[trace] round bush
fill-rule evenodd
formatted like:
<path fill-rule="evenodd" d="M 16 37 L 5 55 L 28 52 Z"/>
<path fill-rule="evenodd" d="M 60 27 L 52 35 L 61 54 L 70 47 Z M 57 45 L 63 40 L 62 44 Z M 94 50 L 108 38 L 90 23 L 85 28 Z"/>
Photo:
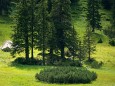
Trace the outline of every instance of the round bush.
<path fill-rule="evenodd" d="M 89 83 L 94 80 L 96 80 L 97 76 L 97 74 L 93 72 L 91 72 L 88 70 L 84 68 L 69 67 L 58 67 L 54 68 L 47 69 L 40 71 L 39 75 L 38 72 L 35 76 L 36 79 L 44 82 L 53 83 Z"/>
<path fill-rule="evenodd" d="M 25 58 L 21 57 L 17 58 L 13 61 L 13 63 L 25 65 L 42 65 L 42 61 L 34 58 L 33 59 L 29 58 L 27 61 Z"/>

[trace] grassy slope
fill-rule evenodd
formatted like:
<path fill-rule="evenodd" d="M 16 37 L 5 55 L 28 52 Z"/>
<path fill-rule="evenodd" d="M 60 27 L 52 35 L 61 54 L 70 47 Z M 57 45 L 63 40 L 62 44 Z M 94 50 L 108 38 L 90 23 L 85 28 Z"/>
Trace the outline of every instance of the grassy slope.
<path fill-rule="evenodd" d="M 11 36 L 12 30 L 11 26 L 12 26 L 10 19 L 6 17 L 1 17 L 0 15 L 0 45 L 1 45 L 5 42 L 3 41 L 9 40 Z"/>
<path fill-rule="evenodd" d="M 115 47 L 112 47 L 107 44 L 108 40 L 108 39 L 102 32 L 98 31 L 96 31 L 95 35 L 96 39 L 99 39 L 101 37 L 104 41 L 104 43 L 102 44 L 98 44 L 97 47 L 97 51 L 91 56 L 93 57 L 100 61 L 102 61 L 104 62 L 104 66 L 100 69 L 90 69 L 94 71 L 98 74 L 98 79 L 90 84 L 71 84 L 73 85 L 67 84 L 49 84 L 41 82 L 35 80 L 35 73 L 40 72 L 40 70 L 45 69 L 43 68 L 48 68 L 48 66 L 43 67 L 39 66 L 24 66 L 20 65 L 12 66 L 9 65 L 12 60 L 13 60 L 9 53 L 5 53 L 1 51 L 0 52 L 0 86 L 77 86 L 75 85 L 80 86 L 115 86 L 115 53 L 114 54 Z M 11 30 L 12 30 L 10 26 L 12 25 L 9 20 L 9 19 L 1 17 L 0 18 L 0 46 L 5 40 L 9 40 L 11 35 Z M 82 38 L 84 33 L 86 24 L 84 15 L 86 14 L 82 13 L 80 17 L 78 18 L 75 13 L 73 21 L 76 29 L 79 33 Z M 106 28 L 109 23 L 108 21 L 105 21 L 105 18 L 107 18 L 109 14 L 105 14 L 107 15 L 103 15 L 102 19 L 103 21 L 102 23 L 104 27 L 102 28 Z M 102 11 L 100 12 L 105 13 L 107 12 L 102 10 Z M 83 1 L 85 0 L 80 0 Z"/>

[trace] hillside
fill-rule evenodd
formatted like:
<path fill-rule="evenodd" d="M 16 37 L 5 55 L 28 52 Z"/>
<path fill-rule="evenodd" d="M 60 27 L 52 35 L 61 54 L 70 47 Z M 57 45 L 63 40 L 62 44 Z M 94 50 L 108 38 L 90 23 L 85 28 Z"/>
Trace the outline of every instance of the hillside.
<path fill-rule="evenodd" d="M 94 58 L 98 61 L 102 61 L 104 63 L 102 67 L 103 68 L 97 69 L 90 69 L 90 68 L 88 69 L 96 72 L 98 76 L 97 80 L 93 82 L 90 84 L 51 84 L 45 83 L 38 81 L 35 80 L 35 74 L 41 70 L 46 69 L 44 68 L 48 68 L 51 66 L 45 66 L 23 65 L 17 64 L 19 65 L 11 65 L 11 62 L 16 58 L 12 58 L 12 57 L 9 52 L 4 52 L 0 50 L 0 86 L 77 86 L 75 85 L 80 86 L 115 86 L 115 47 L 113 47 L 108 44 L 109 38 L 101 31 L 96 30 L 96 31 L 94 34 L 95 40 L 97 41 L 101 38 L 103 41 L 103 43 L 99 44 L 97 44 L 96 48 L 96 52 L 91 56 Z M 78 10 L 76 6 L 72 7 L 72 18 L 73 26 L 74 24 L 76 30 L 79 34 L 82 40 L 86 27 L 86 17 L 85 8 L 86 4 L 85 0 L 81 0 L 79 4 L 80 6 L 79 5 L 80 10 Z M 11 34 L 13 33 L 12 29 L 13 31 L 12 25 L 13 27 L 14 23 L 12 23 L 12 19 L 8 17 L 6 17 L 0 16 L 0 46 L 7 40 L 11 40 Z M 103 27 L 102 27 L 103 29 L 107 28 L 110 24 L 110 16 L 111 12 L 103 9 L 101 9 L 100 12 L 102 14 L 101 21 Z M 37 56 L 37 51 L 35 51 L 35 56 Z M 23 55 L 24 54 L 20 54 L 19 57 L 22 57 Z M 79 13 L 79 14 L 77 13 L 78 11 Z"/>

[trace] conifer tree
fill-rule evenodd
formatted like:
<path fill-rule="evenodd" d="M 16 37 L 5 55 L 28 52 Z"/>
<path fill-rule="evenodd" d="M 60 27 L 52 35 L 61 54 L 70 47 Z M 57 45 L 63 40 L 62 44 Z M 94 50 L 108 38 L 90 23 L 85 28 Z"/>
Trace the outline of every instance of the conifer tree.
<path fill-rule="evenodd" d="M 86 56 L 86 50 L 84 45 L 85 44 L 80 41 L 79 42 L 78 52 L 78 56 L 80 63 Z"/>
<path fill-rule="evenodd" d="M 76 31 L 74 27 L 74 25 L 72 29 L 72 30 L 70 34 L 72 35 L 68 37 L 71 37 L 66 40 L 68 40 L 67 43 L 67 47 L 69 50 L 73 58 L 73 63 L 75 59 L 75 57 L 76 57 L 78 53 L 77 53 L 79 50 L 79 44 L 80 40 L 79 35 Z"/>
<path fill-rule="evenodd" d="M 91 61 L 91 54 L 94 53 L 95 49 L 96 51 L 96 46 L 94 38 L 92 36 L 91 26 L 89 25 L 88 24 L 84 37 L 84 44 L 86 52 L 86 53 L 88 56 L 88 60 Z"/>
<path fill-rule="evenodd" d="M 58 49 L 59 48 L 61 56 L 61 60 L 64 60 L 65 58 L 64 49 L 65 47 L 69 48 L 72 44 L 72 42 L 75 43 L 72 41 L 76 41 L 74 40 L 73 40 L 72 36 L 73 30 L 71 22 L 71 13 L 70 2 L 71 4 L 70 0 L 56 0 L 55 2 L 54 0 L 52 11 L 52 17 L 56 33 L 55 36 L 56 34 L 56 39 L 55 37 L 56 41 L 56 45 Z"/>
<path fill-rule="evenodd" d="M 30 17 L 30 26 L 29 24 L 30 28 L 30 34 L 31 46 L 30 44 L 31 50 L 31 57 L 33 60 L 34 56 L 34 51 L 33 53 L 35 44 L 34 42 L 35 38 L 34 36 L 36 35 L 34 35 L 36 32 L 35 26 L 36 26 L 35 11 L 36 9 L 35 10 L 36 4 L 36 0 L 30 0 L 29 3 L 30 7 L 29 12 L 31 14 L 27 15 Z"/>
<path fill-rule="evenodd" d="M 48 16 L 47 7 L 45 2 L 47 2 L 45 0 L 41 0 L 39 3 L 38 9 L 39 7 L 38 12 L 37 19 L 38 17 L 37 27 L 38 31 L 37 29 L 38 33 L 37 36 L 38 34 L 38 47 L 41 51 L 42 50 L 43 64 L 44 66 L 45 64 L 45 52 L 47 48 L 48 32 L 49 34 L 48 26 L 48 22 L 47 18 Z"/>
<path fill-rule="evenodd" d="M 88 0 L 88 4 L 87 13 L 87 20 L 89 23 L 92 29 L 92 32 L 96 31 L 94 30 L 97 29 L 101 30 L 101 21 L 100 23 L 101 19 L 101 15 L 99 13 L 99 1 L 97 0 Z"/>
<path fill-rule="evenodd" d="M 29 8 L 28 7 L 27 0 L 22 0 L 19 2 L 18 9 L 16 17 L 16 25 L 14 29 L 14 34 L 12 36 L 13 42 L 13 46 L 14 48 L 12 52 L 13 55 L 17 53 L 19 53 L 25 51 L 25 57 L 27 61 L 29 58 L 29 15 L 28 17 L 29 13 L 28 10 Z"/>

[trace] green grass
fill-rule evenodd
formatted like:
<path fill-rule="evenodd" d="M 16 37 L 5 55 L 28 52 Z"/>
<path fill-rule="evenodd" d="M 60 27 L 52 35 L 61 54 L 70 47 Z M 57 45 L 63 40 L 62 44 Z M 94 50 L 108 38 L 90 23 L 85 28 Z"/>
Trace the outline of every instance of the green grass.
<path fill-rule="evenodd" d="M 112 46 L 108 45 L 108 37 L 103 34 L 102 32 L 98 31 L 96 31 L 95 35 L 95 39 L 97 40 L 101 37 L 103 39 L 104 43 L 100 44 L 98 44 L 96 50 L 95 54 L 92 55 L 92 57 L 99 61 L 103 61 L 104 63 L 103 67 L 100 69 L 91 69 L 89 70 L 95 71 L 98 75 L 98 79 L 90 84 L 51 84 L 45 83 L 38 81 L 35 80 L 35 74 L 41 72 L 39 71 L 45 68 L 48 68 L 49 66 L 38 66 L 16 65 L 12 66 L 9 64 L 15 59 L 11 57 L 9 53 L 2 52 L 0 49 L 0 86 L 115 86 L 115 47 L 110 47 Z M 12 30 L 11 26 L 13 25 L 11 21 L 8 17 L 1 17 L 0 15 L 0 47 L 6 40 L 10 40 L 11 38 L 10 39 L 12 31 Z M 75 27 L 77 32 L 79 32 L 81 38 L 83 37 L 86 27 L 86 22 L 84 17 L 85 13 L 81 13 L 79 16 L 74 15 L 73 23 Z M 108 11 L 104 10 L 100 10 L 102 14 L 103 13 L 105 13 L 107 14 L 102 16 L 102 21 L 103 29 L 105 29 L 110 23 L 104 19 L 108 19 L 110 14 L 112 14 Z M 86 5 L 82 3 L 83 8 Z M 36 57 L 37 53 L 35 50 L 35 55 Z M 81 2 L 83 1 L 85 0 L 81 0 Z M 23 54 L 19 55 L 22 56 Z"/>
<path fill-rule="evenodd" d="M 11 28 L 13 25 L 11 22 L 10 18 L 6 17 L 1 17 L 0 15 L 0 45 L 2 45 L 6 40 L 10 40 L 11 38 L 12 28 Z"/>
<path fill-rule="evenodd" d="M 43 67 L 41 66 L 26 66 L 28 65 L 23 66 L 21 65 L 13 66 L 4 65 L 0 67 L 0 86 L 114 86 L 115 84 L 115 68 L 110 67 L 112 68 L 108 69 L 110 68 L 104 68 L 104 67 L 101 69 L 95 70 L 97 69 L 92 69 L 92 71 L 95 71 L 98 75 L 98 76 L 97 80 L 93 82 L 90 84 L 50 84 L 41 82 L 36 80 L 35 77 L 35 73 L 40 72 L 40 70 L 45 69 L 43 68 L 48 68 L 48 66 Z"/>

